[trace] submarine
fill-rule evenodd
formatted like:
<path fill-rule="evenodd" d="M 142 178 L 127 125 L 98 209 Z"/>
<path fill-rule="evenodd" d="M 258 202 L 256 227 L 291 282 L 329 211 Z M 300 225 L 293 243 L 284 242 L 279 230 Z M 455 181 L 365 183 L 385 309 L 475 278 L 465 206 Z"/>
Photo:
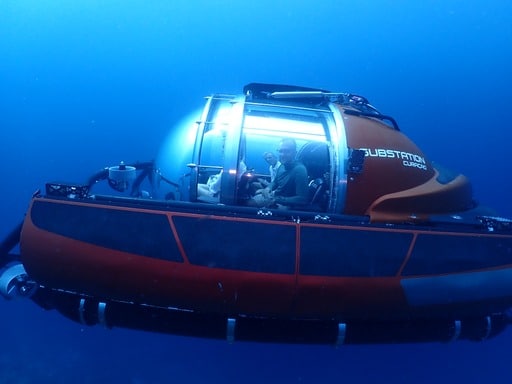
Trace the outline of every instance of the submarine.
<path fill-rule="evenodd" d="M 33 195 L 24 218 L 0 244 L 0 293 L 8 300 L 23 296 L 46 310 L 55 310 L 77 323 L 225 340 L 336 345 L 371 343 L 446 342 L 464 339 L 480 341 L 499 335 L 511 322 L 512 292 L 512 220 L 495 215 L 494 211 L 476 204 L 469 179 L 433 162 L 401 131 L 395 119 L 378 111 L 366 98 L 358 95 L 290 85 L 251 83 L 239 94 L 215 94 L 208 96 L 200 118 L 196 123 L 190 161 L 173 167 L 185 170 L 176 182 L 167 177 L 155 161 L 126 163 L 107 166 L 79 183 L 49 182 Z"/>

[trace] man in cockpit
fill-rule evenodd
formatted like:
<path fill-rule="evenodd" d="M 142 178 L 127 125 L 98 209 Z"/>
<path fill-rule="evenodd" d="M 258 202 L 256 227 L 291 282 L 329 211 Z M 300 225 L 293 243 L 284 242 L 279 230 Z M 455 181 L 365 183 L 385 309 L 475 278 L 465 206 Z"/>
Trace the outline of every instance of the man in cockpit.
<path fill-rule="evenodd" d="M 262 155 L 265 160 L 269 165 L 269 169 L 270 181 L 273 182 L 277 173 L 278 168 L 280 167 L 281 163 L 277 158 L 274 153 L 270 152 L 266 152 Z"/>
<path fill-rule="evenodd" d="M 308 178 L 307 171 L 304 165 L 296 160 L 297 148 L 295 140 L 290 138 L 286 138 L 281 140 L 278 148 L 279 158 L 281 165 L 277 170 L 275 177 L 268 187 L 258 190 L 251 205 L 270 207 L 275 206 L 285 208 L 299 208 L 303 206 L 307 203 L 308 189 Z"/>

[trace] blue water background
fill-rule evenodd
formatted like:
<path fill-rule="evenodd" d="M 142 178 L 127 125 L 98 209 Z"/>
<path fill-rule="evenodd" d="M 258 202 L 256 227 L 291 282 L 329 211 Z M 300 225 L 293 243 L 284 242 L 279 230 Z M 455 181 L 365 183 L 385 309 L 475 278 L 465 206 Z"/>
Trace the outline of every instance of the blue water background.
<path fill-rule="evenodd" d="M 204 96 L 216 92 L 238 92 L 248 82 L 269 82 L 301 85 L 362 94 L 384 113 L 395 117 L 403 129 L 429 157 L 472 178 L 476 199 L 495 208 L 503 215 L 512 217 L 510 152 L 511 134 L 510 104 L 512 44 L 512 3 L 504 0 L 428 1 L 265 0 L 251 1 L 206 0 L 156 1 L 80 1 L 0 0 L 0 233 L 2 237 L 22 219 L 32 193 L 49 180 L 81 181 L 98 169 L 121 161 L 149 160 L 158 156 L 169 133 L 182 119 L 202 105 Z M 512 330 L 484 343 L 459 342 L 451 344 L 325 347 L 221 342 L 116 329 L 86 328 L 39 308 L 29 301 L 0 302 L 0 382 L 10 383 L 169 383 L 256 383 L 393 382 L 398 383 L 509 382 Z"/>

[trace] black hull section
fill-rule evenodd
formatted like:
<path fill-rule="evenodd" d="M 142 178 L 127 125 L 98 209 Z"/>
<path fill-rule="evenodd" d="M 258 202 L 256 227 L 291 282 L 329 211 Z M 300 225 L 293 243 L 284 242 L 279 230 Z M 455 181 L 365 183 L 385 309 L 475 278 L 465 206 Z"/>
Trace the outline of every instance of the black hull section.
<path fill-rule="evenodd" d="M 407 321 L 363 321 L 343 323 L 307 320 L 280 320 L 267 318 L 235 317 L 231 318 L 223 316 L 116 302 L 103 302 L 69 293 L 55 291 L 41 287 L 31 299 L 45 309 L 54 309 L 72 320 L 88 326 L 100 324 L 108 328 L 116 327 L 167 334 L 225 340 L 229 342 L 241 341 L 304 344 L 321 344 L 339 346 L 345 344 L 385 344 L 431 342 L 449 342 L 457 340 L 483 341 L 502 332 L 509 323 L 508 317 L 504 313 L 478 318 L 435 320 L 430 319 Z"/>

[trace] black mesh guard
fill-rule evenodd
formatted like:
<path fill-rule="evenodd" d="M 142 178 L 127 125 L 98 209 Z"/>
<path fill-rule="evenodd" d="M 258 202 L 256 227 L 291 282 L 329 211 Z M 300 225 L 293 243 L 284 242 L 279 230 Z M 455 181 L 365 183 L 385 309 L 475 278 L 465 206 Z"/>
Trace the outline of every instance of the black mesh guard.
<path fill-rule="evenodd" d="M 58 197 L 79 198 L 83 198 L 88 197 L 89 187 L 85 185 L 77 185 L 57 183 L 46 183 L 46 196 Z"/>

